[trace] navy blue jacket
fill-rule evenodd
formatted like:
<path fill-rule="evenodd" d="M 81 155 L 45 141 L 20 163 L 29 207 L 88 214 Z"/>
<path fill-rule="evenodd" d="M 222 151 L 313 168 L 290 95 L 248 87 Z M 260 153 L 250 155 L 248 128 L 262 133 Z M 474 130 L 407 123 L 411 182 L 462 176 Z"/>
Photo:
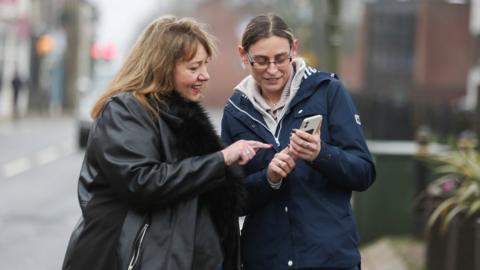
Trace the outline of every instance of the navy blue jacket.
<path fill-rule="evenodd" d="M 321 72 L 315 72 L 304 77 L 300 88 L 291 102 L 274 135 L 269 131 L 260 113 L 254 109 L 252 103 L 245 94 L 237 90 L 229 100 L 224 110 L 222 122 L 222 139 L 227 145 L 241 139 L 257 140 L 272 144 L 272 148 L 259 150 L 254 158 L 244 166 L 246 176 L 245 182 L 249 195 L 249 200 L 241 236 L 243 268 L 248 270 L 285 269 L 316 267 L 351 267 L 360 263 L 360 255 L 358 249 L 358 234 L 350 202 L 352 191 L 362 191 L 371 186 L 375 178 L 375 167 L 364 139 L 359 116 L 349 94 L 339 80 L 332 74 Z M 316 160 L 309 162 L 297 159 L 295 168 L 283 182 L 281 188 L 276 191 L 268 184 L 266 174 L 268 164 L 276 153 L 287 147 L 292 129 L 298 128 L 303 118 L 319 114 L 323 114 L 323 123 L 321 129 L 321 150 Z"/>

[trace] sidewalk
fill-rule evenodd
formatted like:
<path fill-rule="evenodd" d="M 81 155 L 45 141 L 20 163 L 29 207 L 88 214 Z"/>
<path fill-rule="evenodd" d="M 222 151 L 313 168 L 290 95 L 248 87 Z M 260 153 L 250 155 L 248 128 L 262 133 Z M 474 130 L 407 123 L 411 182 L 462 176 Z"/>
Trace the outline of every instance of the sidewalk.
<path fill-rule="evenodd" d="M 40 141 L 49 141 L 48 137 L 41 138 L 40 134 L 52 132 L 57 136 L 56 134 L 67 134 L 73 144 L 77 139 L 77 129 L 75 117 L 66 114 L 57 116 L 37 115 L 33 115 L 24 116 L 16 120 L 6 118 L 2 119 L 0 117 L 0 134 L 2 150 L 0 153 L 0 157 L 4 156 L 8 152 L 7 149 L 15 152 L 14 148 L 22 149 L 32 142 L 26 141 L 23 143 L 17 139 L 28 140 L 34 137 L 38 144 L 41 144 Z M 13 142 L 20 144 L 18 145 L 8 145 Z"/>
<path fill-rule="evenodd" d="M 12 121 L 13 105 L 13 91 L 10 86 L 3 85 L 5 86 L 0 92 L 0 124 L 7 122 Z M 21 117 L 27 114 L 28 100 L 28 92 L 26 88 L 20 92 L 18 99 L 18 110 Z"/>
<path fill-rule="evenodd" d="M 11 114 L 12 108 L 11 101 L 12 97 L 11 96 L 10 89 L 1 89 L 0 94 L 0 123 L 2 123 L 7 121 L 11 118 Z"/>
<path fill-rule="evenodd" d="M 419 270 L 424 269 L 425 254 L 423 242 L 407 239 L 383 238 L 373 243 L 361 248 L 362 260 L 362 270 Z"/>

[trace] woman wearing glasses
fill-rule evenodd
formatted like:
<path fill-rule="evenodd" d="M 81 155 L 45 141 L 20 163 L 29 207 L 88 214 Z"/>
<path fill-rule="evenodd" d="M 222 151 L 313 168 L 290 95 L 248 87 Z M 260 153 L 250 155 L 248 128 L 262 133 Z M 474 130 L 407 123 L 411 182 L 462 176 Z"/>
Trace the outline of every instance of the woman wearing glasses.
<path fill-rule="evenodd" d="M 358 249 L 358 235 L 350 202 L 352 191 L 365 191 L 375 180 L 375 167 L 364 139 L 359 116 L 346 89 L 334 74 L 319 71 L 307 65 L 303 59 L 297 57 L 298 43 L 286 23 L 278 15 L 268 14 L 254 17 L 246 27 L 238 50 L 242 61 L 249 68 L 250 74 L 237 85 L 225 108 L 222 123 L 222 138 L 225 143 L 230 144 L 242 139 L 263 141 L 274 146 L 269 149 L 261 149 L 254 158 L 245 165 L 245 184 L 249 196 L 241 238 L 243 269 L 360 269 L 360 255 Z M 323 115 L 323 123 L 319 132 L 311 134 L 298 129 L 303 119 L 315 115 Z"/>

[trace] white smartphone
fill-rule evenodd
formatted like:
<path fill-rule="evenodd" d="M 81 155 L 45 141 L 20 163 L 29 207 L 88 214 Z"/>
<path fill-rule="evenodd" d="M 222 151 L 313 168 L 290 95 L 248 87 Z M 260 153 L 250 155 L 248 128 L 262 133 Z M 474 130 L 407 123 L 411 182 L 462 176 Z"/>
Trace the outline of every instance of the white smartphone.
<path fill-rule="evenodd" d="M 300 127 L 300 130 L 304 131 L 311 134 L 318 133 L 320 129 L 322 123 L 323 117 L 322 115 L 316 115 L 308 117 L 304 119 L 303 119 L 302 123 Z"/>

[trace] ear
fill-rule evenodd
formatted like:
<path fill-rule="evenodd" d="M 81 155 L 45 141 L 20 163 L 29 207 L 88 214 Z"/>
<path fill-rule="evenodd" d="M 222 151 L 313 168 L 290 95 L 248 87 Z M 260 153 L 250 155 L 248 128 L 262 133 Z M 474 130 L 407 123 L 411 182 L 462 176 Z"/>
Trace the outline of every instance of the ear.
<path fill-rule="evenodd" d="M 242 62 L 244 65 L 248 65 L 249 63 L 248 59 L 246 55 L 246 52 L 242 46 L 238 46 L 238 52 Z"/>
<path fill-rule="evenodd" d="M 297 52 L 299 48 L 299 43 L 298 39 L 294 39 L 293 41 L 292 48 L 292 58 L 296 58 Z"/>

